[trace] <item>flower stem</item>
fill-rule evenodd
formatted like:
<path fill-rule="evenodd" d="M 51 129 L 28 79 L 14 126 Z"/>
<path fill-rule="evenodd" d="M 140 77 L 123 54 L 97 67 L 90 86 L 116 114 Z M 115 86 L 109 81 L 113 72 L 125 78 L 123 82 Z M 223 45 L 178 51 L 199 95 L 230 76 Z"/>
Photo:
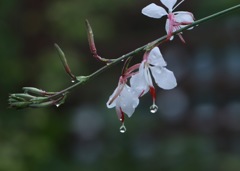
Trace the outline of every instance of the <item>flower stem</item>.
<path fill-rule="evenodd" d="M 84 83 L 85 83 L 90 80 L 102 73 L 113 66 L 126 59 L 133 56 L 142 51 L 150 50 L 151 49 L 167 40 L 168 36 L 166 35 L 165 35 L 149 43 L 130 52 L 115 59 L 112 59 L 112 61 L 96 71 L 91 74 L 87 76 L 79 76 L 75 77 L 75 76 L 71 74 L 70 70 L 67 70 L 68 74 L 77 81 L 76 83 L 58 92 L 53 93 L 53 96 L 49 94 L 46 98 L 44 95 L 44 100 L 52 100 L 49 102 L 52 102 L 54 98 L 57 98 L 58 96 L 63 97 L 65 98 L 66 94 L 71 90 Z M 172 33 L 174 35 L 178 34 L 188 29 L 189 28 L 199 25 L 201 23 L 203 23 L 222 15 L 231 12 L 240 8 L 240 4 L 234 6 L 224 10 L 208 16 L 198 20 Z M 64 59 L 66 58 L 61 59 L 64 65 L 64 67 L 68 69 L 68 65 L 66 60 Z M 27 107 L 29 107 L 27 103 L 26 106 L 22 106 L 22 104 L 20 104 L 20 108 Z M 64 56 L 65 55 L 60 53 L 60 55 Z M 11 99 L 9 100 L 13 100 L 15 99 Z M 60 102 L 63 103 L 63 101 Z"/>
<path fill-rule="evenodd" d="M 104 66 L 98 70 L 88 76 L 86 77 L 88 77 L 84 82 L 85 83 L 95 77 L 102 73 L 113 66 L 131 56 L 133 56 L 138 53 L 145 50 L 149 46 L 153 46 L 162 42 L 166 40 L 167 39 L 167 35 L 164 36 L 159 38 L 151 42 L 128 53 L 117 58 L 112 62 L 107 65 Z M 189 28 L 199 25 L 201 23 L 207 22 L 208 21 L 217 17 L 228 13 L 232 11 L 236 10 L 240 8 L 240 4 L 237 5 L 213 14 L 198 20 L 197 20 L 191 24 L 187 25 L 187 26 L 180 29 L 174 32 L 173 35 L 175 35 L 188 29 Z M 69 87 L 59 92 L 61 94 L 74 88 L 83 83 L 80 81 Z"/>

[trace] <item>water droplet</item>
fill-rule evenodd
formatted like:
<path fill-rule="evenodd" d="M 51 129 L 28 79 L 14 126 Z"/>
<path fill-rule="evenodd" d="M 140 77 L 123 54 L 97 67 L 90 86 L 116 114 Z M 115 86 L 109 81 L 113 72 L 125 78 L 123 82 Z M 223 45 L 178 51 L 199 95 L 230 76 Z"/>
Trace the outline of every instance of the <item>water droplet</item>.
<path fill-rule="evenodd" d="M 56 104 L 56 107 L 58 107 L 62 104 Z"/>
<path fill-rule="evenodd" d="M 158 109 L 158 106 L 154 104 L 151 106 L 150 107 L 150 112 L 152 113 L 156 113 Z"/>
<path fill-rule="evenodd" d="M 120 60 L 123 62 L 124 60 L 125 59 Z"/>
<path fill-rule="evenodd" d="M 127 129 L 126 128 L 124 124 L 122 124 L 120 128 L 120 133 L 125 133 Z"/>
<path fill-rule="evenodd" d="M 72 79 L 71 82 L 74 83 L 76 81 Z"/>

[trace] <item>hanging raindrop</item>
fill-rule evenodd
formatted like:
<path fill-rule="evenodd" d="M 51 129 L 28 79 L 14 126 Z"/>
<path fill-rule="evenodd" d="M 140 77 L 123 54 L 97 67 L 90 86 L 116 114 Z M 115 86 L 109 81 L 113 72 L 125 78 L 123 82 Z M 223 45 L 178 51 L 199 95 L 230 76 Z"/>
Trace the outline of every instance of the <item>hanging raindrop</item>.
<path fill-rule="evenodd" d="M 156 113 L 158 109 L 158 106 L 154 104 L 151 106 L 150 107 L 150 112 L 152 113 Z"/>
<path fill-rule="evenodd" d="M 120 133 L 125 133 L 127 129 L 126 128 L 124 124 L 122 124 L 120 128 Z"/>
<path fill-rule="evenodd" d="M 62 104 L 56 104 L 56 107 L 58 107 Z"/>

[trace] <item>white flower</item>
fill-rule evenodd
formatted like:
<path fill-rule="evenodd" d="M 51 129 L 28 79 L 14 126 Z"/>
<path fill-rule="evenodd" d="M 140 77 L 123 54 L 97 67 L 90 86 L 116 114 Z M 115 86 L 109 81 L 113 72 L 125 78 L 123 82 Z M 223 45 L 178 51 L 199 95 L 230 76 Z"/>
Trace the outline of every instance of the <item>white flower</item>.
<path fill-rule="evenodd" d="M 139 101 L 138 97 L 133 91 L 126 83 L 126 80 L 121 77 L 117 87 L 113 93 L 109 98 L 107 105 L 108 108 L 112 108 L 115 107 L 116 109 L 117 114 L 119 118 L 122 123 L 124 122 L 124 113 L 125 113 L 129 116 L 127 117 L 131 117 L 139 103 Z"/>
<path fill-rule="evenodd" d="M 168 8 L 168 12 L 163 8 L 159 6 L 154 3 L 152 3 L 144 8 L 142 10 L 142 14 L 152 18 L 156 18 L 158 19 L 162 17 L 163 16 L 167 15 L 168 19 L 167 18 L 165 29 L 168 35 L 168 37 L 171 41 L 173 38 L 172 33 L 177 30 L 178 30 L 183 27 L 194 22 L 194 18 L 192 13 L 185 11 L 181 11 L 173 12 L 173 11 L 178 5 L 184 1 L 185 0 L 183 0 L 178 4 L 174 7 L 175 3 L 176 5 L 177 0 L 159 0 Z M 184 42 L 184 40 L 180 34 L 178 34 L 178 35 L 183 42 Z"/>
<path fill-rule="evenodd" d="M 140 65 L 138 73 L 132 76 L 130 80 L 130 84 L 136 95 L 140 97 L 147 93 L 149 89 L 153 99 L 153 106 L 151 107 L 156 107 L 155 103 L 156 97 L 155 88 L 154 88 L 151 75 L 152 75 L 157 85 L 161 88 L 167 90 L 174 88 L 177 85 L 175 76 L 174 76 L 173 72 L 165 68 L 167 64 L 166 64 L 158 47 L 154 47 L 150 52 L 145 52 L 148 54 L 145 54 L 144 58 Z"/>

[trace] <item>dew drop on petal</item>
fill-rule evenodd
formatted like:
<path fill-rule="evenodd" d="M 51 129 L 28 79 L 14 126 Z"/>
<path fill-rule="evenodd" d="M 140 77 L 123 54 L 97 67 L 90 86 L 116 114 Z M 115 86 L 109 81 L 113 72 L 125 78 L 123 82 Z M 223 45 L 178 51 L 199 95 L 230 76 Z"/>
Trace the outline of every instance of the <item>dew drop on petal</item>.
<path fill-rule="evenodd" d="M 127 129 L 126 128 L 124 124 L 122 124 L 120 128 L 120 133 L 125 133 Z"/>
<path fill-rule="evenodd" d="M 152 113 L 156 113 L 158 109 L 158 106 L 154 104 L 151 106 L 150 107 L 150 112 Z"/>

